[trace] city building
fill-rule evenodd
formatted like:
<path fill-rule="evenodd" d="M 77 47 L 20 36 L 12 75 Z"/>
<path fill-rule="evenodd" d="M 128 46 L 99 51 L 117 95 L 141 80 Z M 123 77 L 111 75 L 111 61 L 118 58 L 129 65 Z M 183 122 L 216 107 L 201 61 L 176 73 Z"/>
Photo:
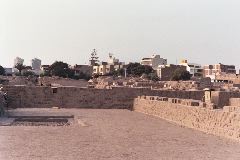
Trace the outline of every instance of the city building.
<path fill-rule="evenodd" d="M 92 75 L 93 71 L 93 66 L 85 65 L 77 65 L 77 64 L 73 66 L 72 68 L 74 71 L 74 73 L 77 77 L 78 76 L 82 73 L 86 74 L 87 75 Z"/>
<path fill-rule="evenodd" d="M 101 62 L 99 65 L 95 66 L 93 66 L 93 74 L 102 75 L 106 75 L 114 71 L 114 65 L 110 65 L 106 62 Z"/>
<path fill-rule="evenodd" d="M 220 64 L 210 65 L 205 65 L 204 68 L 204 76 L 207 77 L 212 76 L 216 74 L 222 74 L 220 73 L 229 74 L 236 74 L 236 70 L 235 65 L 226 65 L 219 63 Z"/>
<path fill-rule="evenodd" d="M 155 70 L 157 70 L 159 65 L 167 65 L 167 59 L 161 58 L 160 55 L 152 55 L 152 57 L 150 58 L 142 58 L 141 63 L 141 65 L 145 65 L 150 66 Z"/>
<path fill-rule="evenodd" d="M 19 57 L 16 57 L 14 60 L 14 67 L 18 64 L 22 64 L 23 66 L 24 61 L 25 60 Z"/>
<path fill-rule="evenodd" d="M 165 65 L 159 66 L 157 70 L 157 74 L 161 81 L 170 81 L 172 77 L 172 76 L 176 69 L 179 69 L 186 70 L 186 66 L 180 65 L 175 65 L 171 64 L 169 65 Z"/>
<path fill-rule="evenodd" d="M 236 73 L 236 69 L 234 65 L 226 65 L 219 63 L 220 64 L 210 65 L 205 65 L 204 67 L 203 74 L 204 72 L 204 77 L 208 77 L 211 78 L 212 82 L 235 82 L 237 80 L 238 82 L 238 79 Z M 235 77 L 237 78 L 234 78 Z"/>
<path fill-rule="evenodd" d="M 117 60 L 113 55 L 114 54 L 109 54 L 109 57 L 108 62 L 101 62 L 100 64 L 93 66 L 93 74 L 102 75 L 107 75 L 113 72 L 114 71 L 127 67 L 126 66 L 124 62 L 120 62 L 118 58 Z"/>
<path fill-rule="evenodd" d="M 31 65 L 33 70 L 41 70 L 41 60 L 36 58 L 35 58 L 31 60 Z"/>
<path fill-rule="evenodd" d="M 109 57 L 108 62 L 109 65 L 119 64 L 119 59 L 117 59 L 112 55 L 114 54 L 109 53 Z"/>
<path fill-rule="evenodd" d="M 191 74 L 192 77 L 199 77 L 203 76 L 203 70 L 201 65 L 200 64 L 192 63 L 188 63 L 188 61 L 186 60 L 181 60 L 180 64 L 179 65 L 185 66 L 187 71 Z"/>

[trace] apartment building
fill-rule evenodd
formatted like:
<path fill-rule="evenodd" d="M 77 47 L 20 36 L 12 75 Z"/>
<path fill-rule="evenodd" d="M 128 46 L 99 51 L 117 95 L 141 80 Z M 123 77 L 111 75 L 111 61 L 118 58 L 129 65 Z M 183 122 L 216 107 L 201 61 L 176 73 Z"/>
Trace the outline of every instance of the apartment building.
<path fill-rule="evenodd" d="M 218 74 L 224 73 L 225 74 L 236 74 L 236 70 L 235 65 L 226 65 L 219 63 L 220 64 L 210 65 L 205 65 L 204 68 L 204 72 L 203 72 L 205 77 L 212 76 Z"/>
<path fill-rule="evenodd" d="M 201 77 L 203 74 L 203 69 L 201 65 L 200 64 L 192 63 L 188 63 L 188 61 L 186 60 L 181 60 L 180 64 L 178 65 L 185 66 L 187 71 L 194 77 Z"/>
<path fill-rule="evenodd" d="M 152 57 L 148 58 L 142 58 L 142 59 L 140 63 L 141 65 L 145 65 L 150 66 L 155 70 L 157 70 L 159 65 L 167 65 L 167 59 L 161 58 L 160 55 L 154 55 L 156 54 L 152 55 Z"/>
<path fill-rule="evenodd" d="M 93 74 L 102 75 L 106 75 L 111 73 L 116 70 L 126 67 L 125 63 L 124 62 L 120 62 L 118 58 L 117 60 L 113 55 L 114 54 L 109 54 L 109 57 L 108 62 L 101 62 L 100 64 L 93 66 Z"/>

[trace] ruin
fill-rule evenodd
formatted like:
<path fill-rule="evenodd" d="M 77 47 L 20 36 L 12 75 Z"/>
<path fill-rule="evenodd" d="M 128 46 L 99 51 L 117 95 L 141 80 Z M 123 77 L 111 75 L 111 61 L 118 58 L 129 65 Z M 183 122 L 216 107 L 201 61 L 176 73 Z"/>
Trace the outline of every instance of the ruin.
<path fill-rule="evenodd" d="M 240 92 L 211 91 L 209 90 L 204 91 L 162 90 L 158 90 L 147 88 L 130 88 L 114 87 L 110 89 L 97 89 L 70 87 L 42 87 L 20 86 L 5 86 L 4 89 L 8 94 L 9 98 L 9 108 L 50 108 L 54 107 L 61 108 L 80 108 L 103 109 L 126 109 L 140 112 L 160 117 L 164 119 L 172 121 L 178 124 L 216 135 L 240 140 L 240 131 L 238 128 L 238 124 L 240 121 Z"/>
<path fill-rule="evenodd" d="M 125 159 L 133 158 L 138 159 L 152 159 L 162 157 L 179 159 L 191 159 L 192 156 L 204 158 L 201 153 L 209 153 L 208 159 L 226 159 L 229 152 L 229 148 L 231 148 L 231 154 L 237 159 L 240 155 L 235 153 L 239 147 L 238 143 L 228 141 L 228 140 L 240 141 L 240 131 L 239 127 L 240 121 L 240 92 L 226 91 L 198 90 L 164 90 L 145 87 L 113 87 L 104 89 L 55 86 L 42 86 L 4 85 L 3 91 L 8 93 L 9 101 L 8 105 L 11 109 L 7 118 L 0 119 L 0 151 L 1 149 L 0 159 L 19 159 L 18 153 L 27 150 L 27 153 L 21 154 L 20 159 L 25 159 L 29 157 L 29 154 L 34 155 L 34 159 L 47 155 L 47 158 L 54 159 L 60 155 L 65 159 L 71 159 L 72 156 L 79 157 L 86 160 L 86 154 L 88 158 L 97 159 L 106 159 L 106 157 Z M 28 137 L 32 141 L 22 148 L 22 146 L 25 142 L 22 137 L 23 135 Z M 180 155 L 176 154 L 169 156 L 172 149 L 175 149 L 184 154 Z M 186 151 L 194 148 L 198 152 L 190 153 Z M 46 150 L 46 146 L 57 149 L 55 150 Z M 69 153 L 64 154 L 67 145 Z M 213 146 L 217 149 L 220 145 L 222 147 L 214 151 Z M 130 148 L 131 152 L 123 149 Z M 92 150 L 98 151 L 92 154 Z M 218 136 L 224 138 L 219 140 Z M 86 148 L 85 152 L 80 151 Z M 148 146 L 144 145 L 148 142 Z"/>

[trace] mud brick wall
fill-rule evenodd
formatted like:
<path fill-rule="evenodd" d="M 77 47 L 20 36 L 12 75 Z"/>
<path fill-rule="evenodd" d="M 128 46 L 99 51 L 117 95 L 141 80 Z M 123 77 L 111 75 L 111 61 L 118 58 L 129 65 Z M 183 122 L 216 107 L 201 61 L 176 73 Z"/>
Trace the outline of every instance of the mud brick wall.
<path fill-rule="evenodd" d="M 174 123 L 191 128 L 202 131 L 206 133 L 213 134 L 219 136 L 225 137 L 240 141 L 240 107 L 234 106 L 227 106 L 222 109 L 212 109 L 212 110 L 198 106 L 192 106 L 184 105 L 176 103 L 172 103 L 172 101 L 162 101 L 160 97 L 159 99 L 153 98 L 154 99 L 148 98 L 143 98 L 142 97 L 134 99 L 134 106 L 133 110 L 139 112 L 144 113 L 150 115 L 156 116 Z M 174 102 L 178 102 L 177 100 Z"/>
<path fill-rule="evenodd" d="M 229 101 L 229 105 L 232 106 L 240 106 L 240 98 L 230 98 Z"/>
<path fill-rule="evenodd" d="M 225 106 L 229 106 L 230 104 L 230 98 L 240 98 L 240 92 L 226 92 L 220 91 L 222 92 L 216 91 L 214 92 L 212 92 L 212 100 L 211 98 L 212 103 L 216 104 L 218 108 L 223 108 Z"/>
<path fill-rule="evenodd" d="M 9 107 L 14 108 L 24 107 L 35 108 L 61 107 L 64 108 L 105 108 L 128 109 L 132 109 L 133 105 L 134 99 L 135 98 L 141 95 L 157 96 L 166 97 L 179 98 L 190 99 L 201 100 L 204 94 L 204 91 L 176 91 L 156 90 L 152 90 L 148 88 L 122 88 L 118 87 L 111 89 L 91 89 L 87 88 L 65 87 L 60 87 L 56 89 L 49 87 L 38 87 L 16 86 L 5 86 L 4 90 L 8 92 L 9 98 Z M 57 93 L 52 93 L 54 89 Z"/>

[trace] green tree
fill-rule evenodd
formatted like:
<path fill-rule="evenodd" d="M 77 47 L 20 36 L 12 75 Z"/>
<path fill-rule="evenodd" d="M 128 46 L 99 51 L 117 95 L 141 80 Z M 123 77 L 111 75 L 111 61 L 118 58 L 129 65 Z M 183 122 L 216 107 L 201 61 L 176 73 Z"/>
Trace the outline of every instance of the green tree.
<path fill-rule="evenodd" d="M 5 74 L 5 70 L 1 65 L 0 67 L 0 75 L 4 75 Z"/>
<path fill-rule="evenodd" d="M 120 68 L 122 69 L 114 70 L 111 74 L 114 76 L 124 76 L 125 73 L 124 68 Z"/>
<path fill-rule="evenodd" d="M 143 74 L 147 74 L 147 75 L 153 72 L 153 68 L 150 66 L 142 65 L 139 63 L 131 63 L 127 65 L 127 74 L 130 75 L 137 76 L 141 76 Z"/>
<path fill-rule="evenodd" d="M 34 76 L 35 74 L 35 73 L 31 71 L 27 71 L 23 73 L 23 76 L 27 76 L 26 77 L 30 76 Z"/>
<path fill-rule="evenodd" d="M 157 74 L 156 72 L 151 72 L 153 73 L 148 74 L 148 76 L 147 76 L 149 80 L 155 81 L 159 81 L 160 79 Z"/>
<path fill-rule="evenodd" d="M 50 67 L 50 74 L 53 76 L 57 76 L 65 78 L 73 78 L 74 76 L 74 71 L 71 69 L 70 69 L 68 64 L 60 61 L 57 61 L 53 63 Z"/>
<path fill-rule="evenodd" d="M 171 80 L 176 81 L 177 81 L 181 80 L 186 81 L 191 79 L 191 74 L 187 71 L 183 69 L 178 68 L 178 69 L 175 70 L 171 77 Z"/>
<path fill-rule="evenodd" d="M 26 68 L 26 66 L 22 64 L 19 63 L 15 65 L 15 68 L 19 70 L 20 75 L 22 75 L 22 70 Z"/>

